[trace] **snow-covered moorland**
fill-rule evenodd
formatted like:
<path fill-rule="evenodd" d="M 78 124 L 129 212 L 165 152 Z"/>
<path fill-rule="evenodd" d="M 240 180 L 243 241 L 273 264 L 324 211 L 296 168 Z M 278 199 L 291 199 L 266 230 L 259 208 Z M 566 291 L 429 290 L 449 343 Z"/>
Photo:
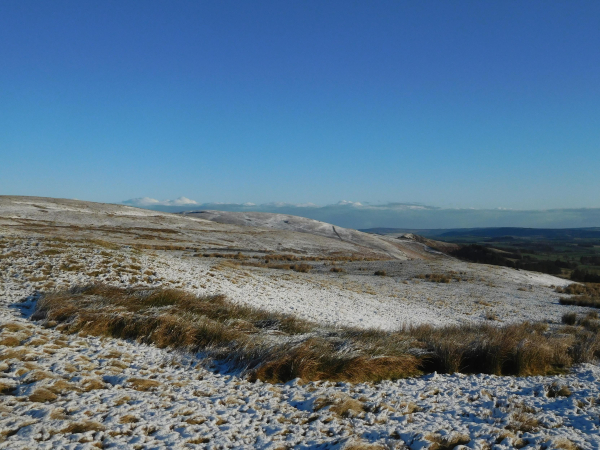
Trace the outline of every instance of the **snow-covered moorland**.
<path fill-rule="evenodd" d="M 448 449 L 460 446 L 476 449 L 536 448 L 545 449 L 600 449 L 600 370 L 597 364 L 582 364 L 561 375 L 541 377 L 500 377 L 492 375 L 430 375 L 380 383 L 308 382 L 296 380 L 283 384 L 253 383 L 202 357 L 116 339 L 63 333 L 29 319 L 39 292 L 100 281 L 115 286 L 177 287 L 199 295 L 225 293 L 231 300 L 326 323 L 391 329 L 409 321 L 435 324 L 480 322 L 494 314 L 498 324 L 527 319 L 542 320 L 556 327 L 565 311 L 585 315 L 590 309 L 559 305 L 553 287 L 562 281 L 542 275 L 466 264 L 450 260 L 348 261 L 334 264 L 344 271 L 331 273 L 332 262 L 307 262 L 315 267 L 307 274 L 242 264 L 244 260 L 192 256 L 198 252 L 149 250 L 107 240 L 107 231 L 96 239 L 73 228 L 32 227 L 28 228 L 7 225 L 0 230 L 0 448 L 245 448 Z M 427 273 L 447 273 L 453 277 L 451 283 L 432 283 L 417 276 Z M 372 276 L 375 270 L 386 270 L 386 277 Z"/>

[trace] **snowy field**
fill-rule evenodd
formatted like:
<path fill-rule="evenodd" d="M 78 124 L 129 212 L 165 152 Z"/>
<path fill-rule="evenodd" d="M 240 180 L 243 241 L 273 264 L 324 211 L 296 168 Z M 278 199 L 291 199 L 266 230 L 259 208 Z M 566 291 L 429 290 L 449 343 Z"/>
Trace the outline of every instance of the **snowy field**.
<path fill-rule="evenodd" d="M 496 291 L 496 302 L 514 295 L 514 303 L 506 311 L 527 303 L 529 315 L 556 321 L 569 307 L 555 306 L 556 296 L 548 286 L 557 280 L 543 275 L 509 271 L 509 278 L 485 267 L 475 270 L 465 264 L 463 277 L 480 280 L 476 282 L 431 283 L 413 278 L 429 266 L 431 272 L 440 272 L 444 263 L 422 262 L 407 269 L 389 262 L 387 278 L 353 274 L 353 265 L 366 263 L 347 263 L 347 273 L 333 279 L 325 271 L 308 274 L 231 265 L 216 259 L 98 248 L 86 244 L 62 244 L 61 253 L 52 252 L 52 243 L 41 238 L 4 237 L 3 257 L 0 316 L 0 341 L 11 344 L 0 346 L 3 390 L 8 393 L 0 397 L 0 448 L 214 448 L 317 449 L 324 448 L 379 448 L 442 449 L 462 445 L 475 449 L 542 448 L 600 449 L 600 369 L 594 365 L 582 365 L 566 376 L 521 378 L 488 376 L 439 375 L 375 384 L 320 383 L 275 385 L 251 383 L 236 376 L 219 374 L 219 367 L 205 367 L 201 358 L 116 340 L 64 335 L 28 321 L 14 304 L 51 282 L 52 288 L 89 282 L 106 258 L 121 267 L 140 266 L 139 273 L 152 273 L 144 278 L 115 268 L 104 280 L 122 286 L 133 284 L 170 285 L 200 292 L 224 292 L 232 298 L 328 321 L 391 327 L 408 317 L 445 322 L 461 317 L 465 320 L 483 320 L 476 314 L 467 314 L 470 305 Z M 418 298 L 439 298 L 445 292 L 446 303 L 417 305 Z M 85 262 L 85 270 L 65 271 L 67 263 Z M 366 308 L 371 308 L 376 319 L 360 322 Z M 475 300 L 460 308 L 454 303 L 471 295 Z"/>
<path fill-rule="evenodd" d="M 406 325 L 485 322 L 500 324 L 530 320 L 559 324 L 565 311 L 585 315 L 587 308 L 560 305 L 555 287 L 567 282 L 551 276 L 490 266 L 464 263 L 431 253 L 420 244 L 403 242 L 397 248 L 412 259 L 401 257 L 385 261 L 305 261 L 313 268 L 307 273 L 251 265 L 259 259 L 239 260 L 204 256 L 196 250 L 157 250 L 156 243 L 172 246 L 220 247 L 234 254 L 240 249 L 260 249 L 259 256 L 291 251 L 301 255 L 317 255 L 328 249 L 352 255 L 359 249 L 355 243 L 281 230 L 265 231 L 114 206 L 42 199 L 0 200 L 0 449 L 189 448 L 216 449 L 430 449 L 600 449 L 600 368 L 594 364 L 579 365 L 567 375 L 523 378 L 482 375 L 435 375 L 378 383 L 291 382 L 281 385 L 251 382 L 201 357 L 113 339 L 66 335 L 28 319 L 38 293 L 97 281 L 117 286 L 177 287 L 198 294 L 224 293 L 230 300 L 329 324 L 390 330 Z M 426 274 L 439 274 L 452 278 L 449 283 L 426 282 Z M 377 248 L 364 248 L 365 254 L 377 256 Z M 386 276 L 374 276 L 375 271 L 385 271 Z"/>

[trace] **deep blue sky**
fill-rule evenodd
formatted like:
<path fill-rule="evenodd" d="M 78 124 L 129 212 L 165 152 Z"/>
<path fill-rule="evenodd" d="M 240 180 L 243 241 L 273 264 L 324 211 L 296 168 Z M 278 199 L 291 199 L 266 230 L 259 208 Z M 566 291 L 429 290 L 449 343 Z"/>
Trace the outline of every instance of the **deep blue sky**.
<path fill-rule="evenodd" d="M 325 204 L 344 199 L 366 202 L 420 202 L 444 207 L 509 208 L 600 207 L 600 1 L 363 1 L 251 1 L 50 1 L 4 0 L 0 4 L 0 194 L 40 195 L 102 201 L 118 201 L 136 197 L 173 198 L 183 195 L 201 202 L 309 202 Z"/>

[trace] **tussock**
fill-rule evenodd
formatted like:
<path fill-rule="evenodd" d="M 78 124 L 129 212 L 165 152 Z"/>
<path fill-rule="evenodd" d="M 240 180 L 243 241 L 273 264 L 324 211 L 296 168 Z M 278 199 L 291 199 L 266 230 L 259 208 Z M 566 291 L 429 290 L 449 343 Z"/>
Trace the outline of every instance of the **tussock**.
<path fill-rule="evenodd" d="M 22 340 L 14 336 L 3 336 L 5 337 L 0 337 L 0 346 L 12 347 L 16 347 L 20 345 L 21 341 Z"/>
<path fill-rule="evenodd" d="M 577 284 L 573 283 L 565 287 L 560 287 L 556 288 L 556 292 L 572 295 L 572 297 L 560 299 L 560 303 L 566 305 L 574 305 L 588 307 L 600 308 L 600 284 L 594 283 Z"/>
<path fill-rule="evenodd" d="M 425 436 L 425 439 L 433 443 L 429 446 L 429 450 L 450 450 L 454 449 L 457 445 L 465 445 L 469 443 L 471 439 L 468 435 L 460 434 L 452 434 L 447 436 L 443 436 L 437 433 Z"/>
<path fill-rule="evenodd" d="M 95 378 L 87 378 L 81 381 L 82 390 L 86 392 L 93 391 L 91 390 L 105 389 L 108 387 L 107 386 L 104 382 L 99 379 Z"/>
<path fill-rule="evenodd" d="M 417 275 L 416 278 L 431 282 L 444 283 L 449 283 L 456 278 L 456 281 L 461 281 L 461 279 L 451 274 L 439 274 L 433 273 L 435 274 L 425 274 Z"/>
<path fill-rule="evenodd" d="M 366 411 L 363 403 L 344 394 L 340 394 L 336 396 L 322 397 L 316 399 L 313 405 L 313 410 L 318 411 L 329 406 L 329 410 L 340 417 L 354 417 Z"/>
<path fill-rule="evenodd" d="M 157 381 L 149 379 L 137 378 L 130 378 L 128 381 L 128 385 L 134 389 L 140 391 L 149 391 L 154 389 L 160 386 L 160 383 Z"/>
<path fill-rule="evenodd" d="M 59 397 L 48 389 L 44 388 L 37 388 L 29 397 L 29 401 L 34 402 L 38 402 L 42 403 L 47 402 L 51 402 L 57 399 Z"/>
<path fill-rule="evenodd" d="M 94 421 L 83 421 L 81 422 L 76 422 L 72 423 L 62 430 L 60 431 L 63 433 L 74 433 L 72 434 L 86 433 L 90 431 L 101 431 L 106 430 L 104 426 L 98 422 Z"/>

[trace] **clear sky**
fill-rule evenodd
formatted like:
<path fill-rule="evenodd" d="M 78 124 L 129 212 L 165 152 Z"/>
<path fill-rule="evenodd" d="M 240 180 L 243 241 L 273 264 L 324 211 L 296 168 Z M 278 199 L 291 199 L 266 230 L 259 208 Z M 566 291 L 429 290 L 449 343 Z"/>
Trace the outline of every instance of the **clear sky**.
<path fill-rule="evenodd" d="M 418 202 L 443 207 L 472 208 L 563 208 L 600 207 L 600 2 L 596 1 L 220 1 L 53 1 L 5 0 L 0 2 L 0 194 L 52 196 L 114 202 L 137 197 L 168 199 L 185 196 L 200 202 L 281 202 L 329 204 L 343 199 L 364 202 Z"/>

